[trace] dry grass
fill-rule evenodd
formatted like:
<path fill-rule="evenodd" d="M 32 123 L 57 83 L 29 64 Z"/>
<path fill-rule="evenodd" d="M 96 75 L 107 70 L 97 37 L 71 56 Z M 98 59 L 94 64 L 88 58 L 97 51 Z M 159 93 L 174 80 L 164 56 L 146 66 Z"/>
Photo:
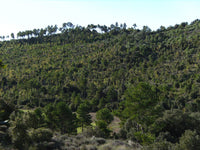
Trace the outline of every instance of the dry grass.
<path fill-rule="evenodd" d="M 120 129 L 120 123 L 121 121 L 118 117 L 114 116 L 114 118 L 112 122 L 110 123 L 109 128 L 115 133 L 119 133 Z"/>

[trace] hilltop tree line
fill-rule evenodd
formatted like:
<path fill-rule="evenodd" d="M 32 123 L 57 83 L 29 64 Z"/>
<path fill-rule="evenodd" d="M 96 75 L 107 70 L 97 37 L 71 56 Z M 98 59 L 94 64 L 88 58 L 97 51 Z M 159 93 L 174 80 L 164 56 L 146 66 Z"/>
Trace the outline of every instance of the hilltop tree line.
<path fill-rule="evenodd" d="M 41 37 L 45 36 L 50 35 L 61 33 L 65 33 L 71 31 L 69 30 L 78 29 L 84 29 L 93 31 L 97 32 L 98 28 L 101 32 L 108 32 L 112 30 L 113 29 L 126 29 L 127 27 L 126 23 L 122 24 L 120 24 L 120 27 L 117 21 L 114 26 L 114 24 L 109 25 L 111 26 L 109 27 L 105 26 L 107 25 L 103 25 L 103 26 L 98 24 L 98 25 L 91 24 L 86 27 L 84 27 L 77 25 L 73 25 L 73 23 L 69 22 L 61 24 L 63 25 L 60 28 L 56 25 L 49 25 L 45 28 L 22 31 L 19 31 L 15 37 L 14 33 L 11 33 L 9 37 L 9 35 L 5 36 L 0 36 L 0 39 L 4 40 L 10 38 L 15 39 L 15 38 L 19 39 L 28 38 L 28 39 L 32 37 Z M 136 26 L 138 25 L 134 24 L 133 27 L 136 28 Z"/>

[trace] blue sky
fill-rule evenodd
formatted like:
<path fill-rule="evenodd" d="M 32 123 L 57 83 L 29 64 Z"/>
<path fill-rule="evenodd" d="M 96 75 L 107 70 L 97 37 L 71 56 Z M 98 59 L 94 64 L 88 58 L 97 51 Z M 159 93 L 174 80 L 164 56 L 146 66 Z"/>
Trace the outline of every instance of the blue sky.
<path fill-rule="evenodd" d="M 125 22 L 129 27 L 136 23 L 139 29 L 143 27 L 141 26 L 147 25 L 154 30 L 158 29 L 162 25 L 166 27 L 172 25 L 179 24 L 182 22 L 187 22 L 189 23 L 194 20 L 200 18 L 200 0 L 0 0 L 0 35 L 10 35 L 11 32 L 17 33 L 18 31 L 22 31 L 37 28 L 44 28 L 49 25 L 53 25 L 57 24 L 60 28 L 63 22 L 71 22 L 76 25 L 80 25 L 85 26 L 89 24 L 98 24 L 110 26 L 110 24 L 115 24 L 115 22 L 123 23 Z"/>

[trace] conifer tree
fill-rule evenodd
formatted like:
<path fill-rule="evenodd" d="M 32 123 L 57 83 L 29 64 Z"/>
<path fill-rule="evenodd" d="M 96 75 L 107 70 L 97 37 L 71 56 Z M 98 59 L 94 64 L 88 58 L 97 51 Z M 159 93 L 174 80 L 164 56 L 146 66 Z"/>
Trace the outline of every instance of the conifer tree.
<path fill-rule="evenodd" d="M 89 109 L 87 104 L 86 103 L 82 103 L 82 105 L 81 103 L 77 110 L 77 112 L 78 116 L 77 116 L 81 125 L 82 128 L 82 132 L 83 130 L 84 124 L 86 126 L 91 124 L 92 120 L 91 122 L 91 117 L 89 113 Z"/>

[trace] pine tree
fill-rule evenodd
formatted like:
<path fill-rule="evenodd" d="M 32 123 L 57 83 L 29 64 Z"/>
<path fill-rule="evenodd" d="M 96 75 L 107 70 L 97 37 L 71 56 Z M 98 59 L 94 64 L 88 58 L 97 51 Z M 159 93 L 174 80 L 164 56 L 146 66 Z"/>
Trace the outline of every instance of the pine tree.
<path fill-rule="evenodd" d="M 77 112 L 78 116 L 77 116 L 79 120 L 80 124 L 81 122 L 82 132 L 83 130 L 84 124 L 86 126 L 91 124 L 92 120 L 91 122 L 91 117 L 89 113 L 89 109 L 87 104 L 85 103 L 83 103 L 79 105 L 81 106 L 78 107 Z"/>

